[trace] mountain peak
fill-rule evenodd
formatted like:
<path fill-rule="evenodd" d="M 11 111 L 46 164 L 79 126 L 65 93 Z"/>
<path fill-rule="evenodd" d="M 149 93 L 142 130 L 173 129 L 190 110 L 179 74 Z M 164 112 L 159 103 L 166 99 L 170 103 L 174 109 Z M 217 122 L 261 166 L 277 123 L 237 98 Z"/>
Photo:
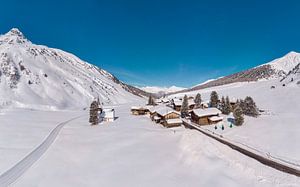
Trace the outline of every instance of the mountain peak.
<path fill-rule="evenodd" d="M 14 44 L 23 44 L 27 42 L 29 42 L 24 35 L 20 30 L 16 28 L 12 28 L 11 30 L 4 35 L 1 36 L 0 41 L 5 42 L 3 43 Z"/>
<path fill-rule="evenodd" d="M 290 56 L 292 57 L 300 55 L 300 53 L 293 51 L 291 51 L 284 56 L 288 56 L 286 57 Z"/>
<path fill-rule="evenodd" d="M 17 36 L 22 38 L 26 38 L 25 37 L 21 31 L 17 28 L 12 28 L 8 33 L 7 31 L 6 35 L 10 35 Z"/>
<path fill-rule="evenodd" d="M 266 64 L 273 66 L 272 67 L 272 68 L 278 71 L 282 71 L 287 74 L 289 71 L 293 69 L 296 65 L 300 63 L 300 53 L 294 52 L 296 51 L 291 51 L 284 56 L 280 58 L 278 58 Z"/>

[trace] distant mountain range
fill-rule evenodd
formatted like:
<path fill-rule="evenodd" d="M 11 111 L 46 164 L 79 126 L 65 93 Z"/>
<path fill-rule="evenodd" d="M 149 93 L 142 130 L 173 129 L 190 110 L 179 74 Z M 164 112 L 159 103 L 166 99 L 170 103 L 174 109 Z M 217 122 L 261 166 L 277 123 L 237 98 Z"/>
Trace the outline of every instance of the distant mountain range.
<path fill-rule="evenodd" d="M 145 91 L 149 93 L 161 95 L 173 92 L 176 92 L 184 89 L 186 88 L 174 86 L 168 87 L 164 87 L 150 86 L 146 86 L 144 87 L 139 87 L 140 89 Z"/>
<path fill-rule="evenodd" d="M 141 96 L 148 96 L 148 93 L 144 91 L 124 83 L 108 72 L 84 61 L 73 55 L 64 51 L 40 45 L 36 45 L 30 42 L 19 30 L 14 28 L 7 33 L 0 36 L 0 108 L 8 106 L 49 109 L 82 108 L 87 107 L 93 99 L 98 98 L 104 104 L 110 104 L 123 103 L 140 99 Z"/>
<path fill-rule="evenodd" d="M 300 53 L 299 53 L 293 51 L 280 58 L 274 60 L 268 63 L 243 71 L 216 79 L 213 79 L 197 85 L 191 88 L 186 89 L 174 92 L 171 94 L 185 92 L 203 89 L 232 83 L 241 82 L 259 81 L 260 80 L 269 79 L 282 78 L 281 82 L 282 81 L 293 80 L 292 82 L 296 81 L 300 79 L 299 73 L 300 73 L 299 67 L 300 59 Z"/>

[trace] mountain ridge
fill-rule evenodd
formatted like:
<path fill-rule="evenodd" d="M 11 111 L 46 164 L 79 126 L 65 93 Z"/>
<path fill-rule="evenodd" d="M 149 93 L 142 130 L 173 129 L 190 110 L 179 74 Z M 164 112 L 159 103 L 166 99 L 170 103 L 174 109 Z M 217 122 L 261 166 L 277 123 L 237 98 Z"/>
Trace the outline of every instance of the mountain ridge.
<path fill-rule="evenodd" d="M 72 54 L 59 49 L 52 48 L 42 45 L 36 45 L 32 43 L 24 36 L 22 32 L 14 28 L 5 34 L 0 36 L 0 107 L 12 106 L 21 107 L 53 109 L 76 108 L 84 108 L 88 106 L 91 100 L 99 97 L 103 104 L 110 104 L 123 103 L 132 100 L 137 100 L 141 97 L 148 94 L 144 91 L 124 83 L 108 72 L 98 67 L 84 61 Z"/>
<path fill-rule="evenodd" d="M 257 81 L 267 79 L 282 78 L 287 76 L 300 62 L 300 53 L 294 52 L 296 51 L 291 51 L 282 57 L 278 58 L 275 59 L 269 62 L 249 69 L 232 74 L 215 79 L 210 80 L 187 89 L 176 92 L 169 93 L 168 95 L 185 92 L 192 91 L 218 86 L 234 83 L 239 82 L 244 82 Z"/>

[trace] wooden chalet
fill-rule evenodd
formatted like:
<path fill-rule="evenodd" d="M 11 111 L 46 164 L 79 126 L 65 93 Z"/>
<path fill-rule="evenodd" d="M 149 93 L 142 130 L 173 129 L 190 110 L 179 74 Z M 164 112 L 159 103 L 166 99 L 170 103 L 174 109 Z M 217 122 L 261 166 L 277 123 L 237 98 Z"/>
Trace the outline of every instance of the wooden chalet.
<path fill-rule="evenodd" d="M 131 113 L 134 115 L 144 115 L 149 113 L 149 109 L 146 107 L 137 107 L 133 106 L 135 107 L 131 107 Z"/>
<path fill-rule="evenodd" d="M 177 100 L 173 100 L 172 105 L 174 110 L 176 111 L 180 111 L 181 109 L 182 104 L 182 100 L 181 100 L 175 99 Z"/>
<path fill-rule="evenodd" d="M 188 99 L 188 103 L 189 109 L 190 110 L 194 109 L 195 105 L 194 99 L 195 98 L 191 97 Z"/>
<path fill-rule="evenodd" d="M 190 112 L 191 116 L 191 121 L 197 124 L 202 125 L 208 125 L 217 123 L 223 120 L 223 117 L 220 116 L 221 112 L 221 111 L 216 108 L 207 108 L 203 109 L 199 108 L 201 109 L 195 109 Z"/>
<path fill-rule="evenodd" d="M 182 124 L 182 119 L 178 118 L 174 118 L 176 119 L 168 119 L 163 122 L 163 125 L 168 128 L 181 126 Z"/>
<path fill-rule="evenodd" d="M 166 127 L 172 127 L 179 126 L 182 124 L 182 120 L 180 118 L 180 113 L 168 107 L 164 106 L 159 108 L 158 108 L 152 111 L 151 112 L 150 114 L 151 120 L 161 124 Z"/>

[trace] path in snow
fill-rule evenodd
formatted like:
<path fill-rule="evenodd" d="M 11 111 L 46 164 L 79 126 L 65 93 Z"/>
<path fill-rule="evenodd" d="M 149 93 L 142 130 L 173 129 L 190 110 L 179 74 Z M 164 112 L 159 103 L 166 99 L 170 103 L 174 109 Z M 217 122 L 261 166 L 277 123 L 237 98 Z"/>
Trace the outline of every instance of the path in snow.
<path fill-rule="evenodd" d="M 190 122 L 186 120 L 184 120 L 184 124 L 185 126 L 190 128 L 195 129 L 208 136 L 230 147 L 235 150 L 239 151 L 239 152 L 256 160 L 262 163 L 263 164 L 273 168 L 281 171 L 287 173 L 300 177 L 300 170 L 295 168 L 276 160 L 272 159 L 268 154 L 266 158 L 265 156 L 258 153 L 253 152 L 246 148 L 244 148 L 233 143 L 229 140 L 226 140 L 222 135 L 218 136 L 212 132 L 207 132 L 199 126 Z"/>
<path fill-rule="evenodd" d="M 42 143 L 26 156 L 15 165 L 11 168 L 2 174 L 1 173 L 0 180 L 0 186 L 7 186 L 11 184 L 15 181 L 27 170 L 43 155 L 54 141 L 61 130 L 66 124 L 82 116 L 78 116 L 73 118 L 59 124 L 55 127 L 45 139 Z"/>

